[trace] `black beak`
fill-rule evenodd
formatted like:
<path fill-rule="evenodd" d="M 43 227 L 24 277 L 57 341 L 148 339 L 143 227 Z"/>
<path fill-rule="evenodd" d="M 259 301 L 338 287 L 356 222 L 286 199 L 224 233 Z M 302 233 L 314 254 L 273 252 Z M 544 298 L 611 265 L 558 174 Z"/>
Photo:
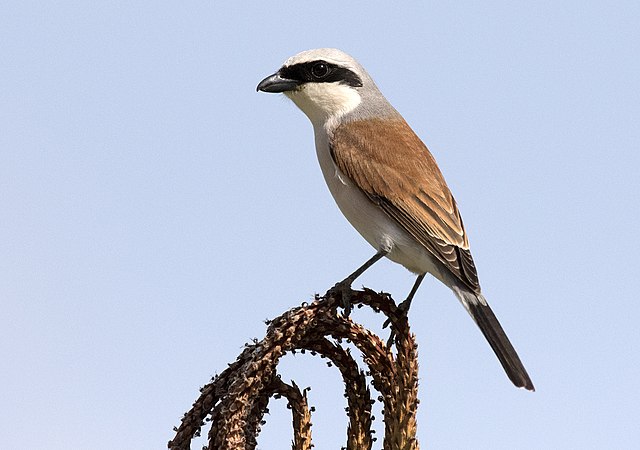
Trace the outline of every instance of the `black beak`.
<path fill-rule="evenodd" d="M 299 81 L 282 78 L 279 73 L 276 73 L 267 77 L 260 82 L 257 87 L 257 91 L 261 91 L 271 93 L 280 93 L 292 90 L 300 85 Z"/>

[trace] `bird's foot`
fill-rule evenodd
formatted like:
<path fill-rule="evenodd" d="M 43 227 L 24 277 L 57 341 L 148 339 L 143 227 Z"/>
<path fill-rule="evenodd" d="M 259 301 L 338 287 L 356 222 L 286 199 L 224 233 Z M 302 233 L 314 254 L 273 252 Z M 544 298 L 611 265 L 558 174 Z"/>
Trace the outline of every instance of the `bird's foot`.
<path fill-rule="evenodd" d="M 328 296 L 336 296 L 341 301 L 341 305 L 344 309 L 344 313 L 347 318 L 349 316 L 352 309 L 351 301 L 351 297 L 353 293 L 351 286 L 352 282 L 353 281 L 348 278 L 338 283 L 326 292 Z"/>
<path fill-rule="evenodd" d="M 407 299 L 399 304 L 396 311 L 397 317 L 398 319 L 402 319 L 407 317 L 408 313 L 411 303 L 411 299 Z M 387 348 L 391 347 L 395 339 L 396 334 L 394 328 L 391 326 L 390 335 L 387 341 Z M 383 329 L 388 327 L 391 323 L 391 319 L 389 317 L 383 324 Z"/>
<path fill-rule="evenodd" d="M 410 307 L 411 301 L 409 300 L 405 300 L 398 305 L 396 311 L 397 316 L 398 314 L 398 319 L 401 319 L 407 316 Z M 383 324 L 383 328 L 387 328 L 391 323 L 391 319 L 389 317 Z"/>

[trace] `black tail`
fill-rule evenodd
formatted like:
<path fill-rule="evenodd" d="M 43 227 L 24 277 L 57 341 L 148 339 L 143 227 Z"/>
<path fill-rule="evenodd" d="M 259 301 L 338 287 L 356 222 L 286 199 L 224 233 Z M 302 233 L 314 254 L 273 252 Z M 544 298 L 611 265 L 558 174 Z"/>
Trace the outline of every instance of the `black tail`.
<path fill-rule="evenodd" d="M 508 376 L 515 386 L 524 388 L 531 391 L 535 391 L 533 384 L 527 372 L 515 350 L 493 312 L 481 295 L 479 301 L 473 302 L 468 302 L 467 307 L 469 312 L 477 324 L 494 351 Z M 481 304 L 483 300 L 485 304 Z"/>

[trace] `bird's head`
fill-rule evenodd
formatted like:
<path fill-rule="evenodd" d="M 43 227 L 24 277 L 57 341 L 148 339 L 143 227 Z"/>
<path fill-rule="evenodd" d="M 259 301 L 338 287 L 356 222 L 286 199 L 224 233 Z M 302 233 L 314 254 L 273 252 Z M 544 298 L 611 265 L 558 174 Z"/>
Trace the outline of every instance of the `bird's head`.
<path fill-rule="evenodd" d="M 325 124 L 328 120 L 335 119 L 356 109 L 364 100 L 378 98 L 386 103 L 372 80 L 362 66 L 353 58 L 340 50 L 327 48 L 304 51 L 288 59 L 278 71 L 262 80 L 256 88 L 260 91 L 274 93 L 283 93 L 295 103 L 309 118 L 314 125 Z"/>

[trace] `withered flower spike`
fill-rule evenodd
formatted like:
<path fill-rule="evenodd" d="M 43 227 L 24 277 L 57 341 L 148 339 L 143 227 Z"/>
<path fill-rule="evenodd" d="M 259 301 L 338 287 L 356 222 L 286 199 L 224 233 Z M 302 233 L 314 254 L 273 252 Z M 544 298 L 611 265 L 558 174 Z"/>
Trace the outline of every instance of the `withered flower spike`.
<path fill-rule="evenodd" d="M 395 304 L 389 295 L 366 289 L 352 292 L 351 303 L 358 306 L 365 305 L 388 316 L 396 336 L 396 356 L 388 349 L 381 338 L 338 312 L 338 303 L 335 299 L 316 296 L 313 302 L 290 310 L 267 323 L 268 327 L 265 338 L 246 347 L 234 362 L 202 389 L 199 397 L 183 418 L 168 446 L 175 450 L 189 450 L 191 439 L 199 433 L 205 419 L 210 418 L 211 424 L 208 448 L 218 450 L 255 449 L 270 397 L 276 394 L 286 397 L 293 414 L 294 435 L 293 450 L 312 449 L 310 413 L 315 409 L 307 405 L 306 388 L 301 392 L 295 383 L 285 384 L 275 371 L 280 359 L 287 352 L 310 350 L 326 358 L 341 371 L 348 403 L 349 426 L 347 432 L 347 450 L 370 450 L 375 439 L 371 427 L 372 416 L 371 411 L 372 400 L 365 374 L 369 374 L 383 404 L 385 431 L 383 446 L 385 450 L 417 450 L 416 423 L 418 372 L 416 343 L 405 317 L 398 317 Z M 339 345 L 340 340 L 353 343 L 362 354 L 366 367 L 361 369 L 348 350 Z"/>

